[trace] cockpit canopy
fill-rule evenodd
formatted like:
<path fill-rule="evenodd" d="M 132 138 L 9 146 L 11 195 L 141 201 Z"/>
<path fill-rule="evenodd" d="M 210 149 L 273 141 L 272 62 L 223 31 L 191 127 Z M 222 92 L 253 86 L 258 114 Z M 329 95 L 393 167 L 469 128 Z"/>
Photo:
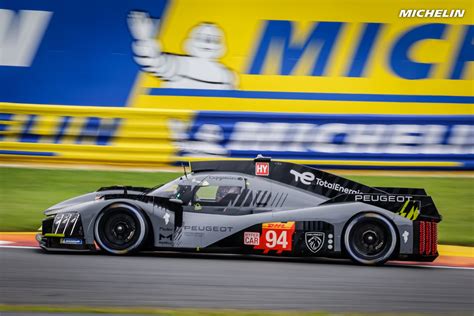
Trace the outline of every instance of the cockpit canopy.
<path fill-rule="evenodd" d="M 243 177 L 237 176 L 199 175 L 189 174 L 191 175 L 183 176 L 160 187 L 149 194 L 151 195 L 174 199 L 182 200 L 184 205 L 188 204 L 191 202 L 209 202 L 220 205 L 226 205 L 230 202 L 236 199 L 236 197 L 242 193 L 246 186 L 246 182 Z"/>
<path fill-rule="evenodd" d="M 160 187 L 149 193 L 149 195 L 181 200 L 184 206 L 192 206 L 195 210 L 206 207 L 214 208 L 229 211 L 229 208 L 249 209 L 270 209 L 274 210 L 279 209 L 287 209 L 316 206 L 326 200 L 303 190 L 282 184 L 277 183 L 267 179 L 250 175 L 243 175 L 239 173 L 224 172 L 210 172 L 208 173 L 193 173 L 183 176 Z"/>

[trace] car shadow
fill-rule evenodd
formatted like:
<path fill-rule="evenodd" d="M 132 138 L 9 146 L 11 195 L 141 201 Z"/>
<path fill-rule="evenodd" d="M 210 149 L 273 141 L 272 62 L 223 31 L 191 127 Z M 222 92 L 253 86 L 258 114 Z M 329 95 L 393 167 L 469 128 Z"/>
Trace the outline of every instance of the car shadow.
<path fill-rule="evenodd" d="M 308 264 L 316 264 L 349 266 L 365 268 L 368 266 L 356 263 L 348 259 L 317 257 L 301 257 L 279 256 L 266 255 L 246 254 L 213 253 L 197 252 L 156 251 L 155 251 L 145 251 L 128 255 L 126 257 L 139 258 L 167 258 L 189 260 L 211 260 L 234 261 L 274 262 Z M 99 250 L 95 251 L 78 252 L 70 251 L 62 251 L 46 252 L 40 249 L 34 249 L 33 251 L 40 253 L 52 255 L 96 256 L 100 255 L 103 256 L 118 257 L 120 256 L 106 254 L 105 252 Z M 379 266 L 370 266 L 372 268 L 398 268 L 421 269 L 429 269 L 429 266 L 424 266 L 404 265 L 401 262 L 393 263 L 389 261 L 385 265 Z"/>

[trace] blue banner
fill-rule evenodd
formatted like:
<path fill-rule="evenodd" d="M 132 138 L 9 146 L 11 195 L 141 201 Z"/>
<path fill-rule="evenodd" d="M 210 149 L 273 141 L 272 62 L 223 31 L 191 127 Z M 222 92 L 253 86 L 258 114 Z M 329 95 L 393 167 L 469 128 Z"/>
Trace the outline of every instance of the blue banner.
<path fill-rule="evenodd" d="M 472 116 L 417 116 L 395 115 L 327 115 L 259 113 L 225 112 L 199 112 L 193 122 L 185 126 L 179 122 L 171 123 L 171 129 L 174 134 L 175 144 L 179 148 L 181 156 L 192 157 L 224 156 L 236 158 L 249 158 L 262 154 L 278 159 L 298 160 L 313 165 L 363 167 L 392 166 L 396 167 L 439 168 L 474 168 L 474 132 Z"/>
<path fill-rule="evenodd" d="M 0 44 L 1 55 L 0 62 L 0 101 L 22 103 L 115 106 L 125 106 L 139 69 L 131 53 L 132 38 L 127 25 L 127 17 L 131 9 L 136 8 L 147 11 L 155 17 L 161 17 L 167 4 L 166 0 L 155 1 L 147 0 L 106 0 L 102 1 L 84 0 L 57 1 L 51 0 L 3 0 L 0 4 L 0 18 L 6 27 L 5 37 Z"/>

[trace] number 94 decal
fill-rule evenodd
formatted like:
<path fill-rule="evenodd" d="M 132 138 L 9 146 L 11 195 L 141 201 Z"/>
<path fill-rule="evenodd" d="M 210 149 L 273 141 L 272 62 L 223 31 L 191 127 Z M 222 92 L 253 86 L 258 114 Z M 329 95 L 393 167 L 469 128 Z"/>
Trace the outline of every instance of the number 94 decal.
<path fill-rule="evenodd" d="M 254 249 L 263 249 L 265 254 L 272 250 L 276 250 L 278 254 L 282 253 L 284 251 L 292 251 L 292 242 L 293 236 L 295 229 L 295 222 L 276 222 L 272 223 L 266 223 L 262 224 L 262 233 L 259 239 L 259 244 L 254 247 Z"/>

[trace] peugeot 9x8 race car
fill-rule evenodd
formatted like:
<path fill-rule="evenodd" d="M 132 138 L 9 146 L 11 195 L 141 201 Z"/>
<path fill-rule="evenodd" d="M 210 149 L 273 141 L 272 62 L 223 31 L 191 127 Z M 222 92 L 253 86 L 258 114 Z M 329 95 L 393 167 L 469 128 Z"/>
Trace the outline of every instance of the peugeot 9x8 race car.
<path fill-rule="evenodd" d="M 258 156 L 255 160 L 229 161 L 208 161 L 191 163 L 191 172 L 163 185 L 152 188 L 121 186 L 102 187 L 96 191 L 67 200 L 51 207 L 45 211 L 46 218 L 42 221 L 42 233 L 36 237 L 44 250 L 96 250 L 96 245 L 104 252 L 116 255 L 124 255 L 142 250 L 195 251 L 345 258 L 364 264 L 381 264 L 389 260 L 434 261 L 437 256 L 437 225 L 441 218 L 431 197 L 427 195 L 424 189 L 412 188 L 371 187 L 317 169 Z"/>

